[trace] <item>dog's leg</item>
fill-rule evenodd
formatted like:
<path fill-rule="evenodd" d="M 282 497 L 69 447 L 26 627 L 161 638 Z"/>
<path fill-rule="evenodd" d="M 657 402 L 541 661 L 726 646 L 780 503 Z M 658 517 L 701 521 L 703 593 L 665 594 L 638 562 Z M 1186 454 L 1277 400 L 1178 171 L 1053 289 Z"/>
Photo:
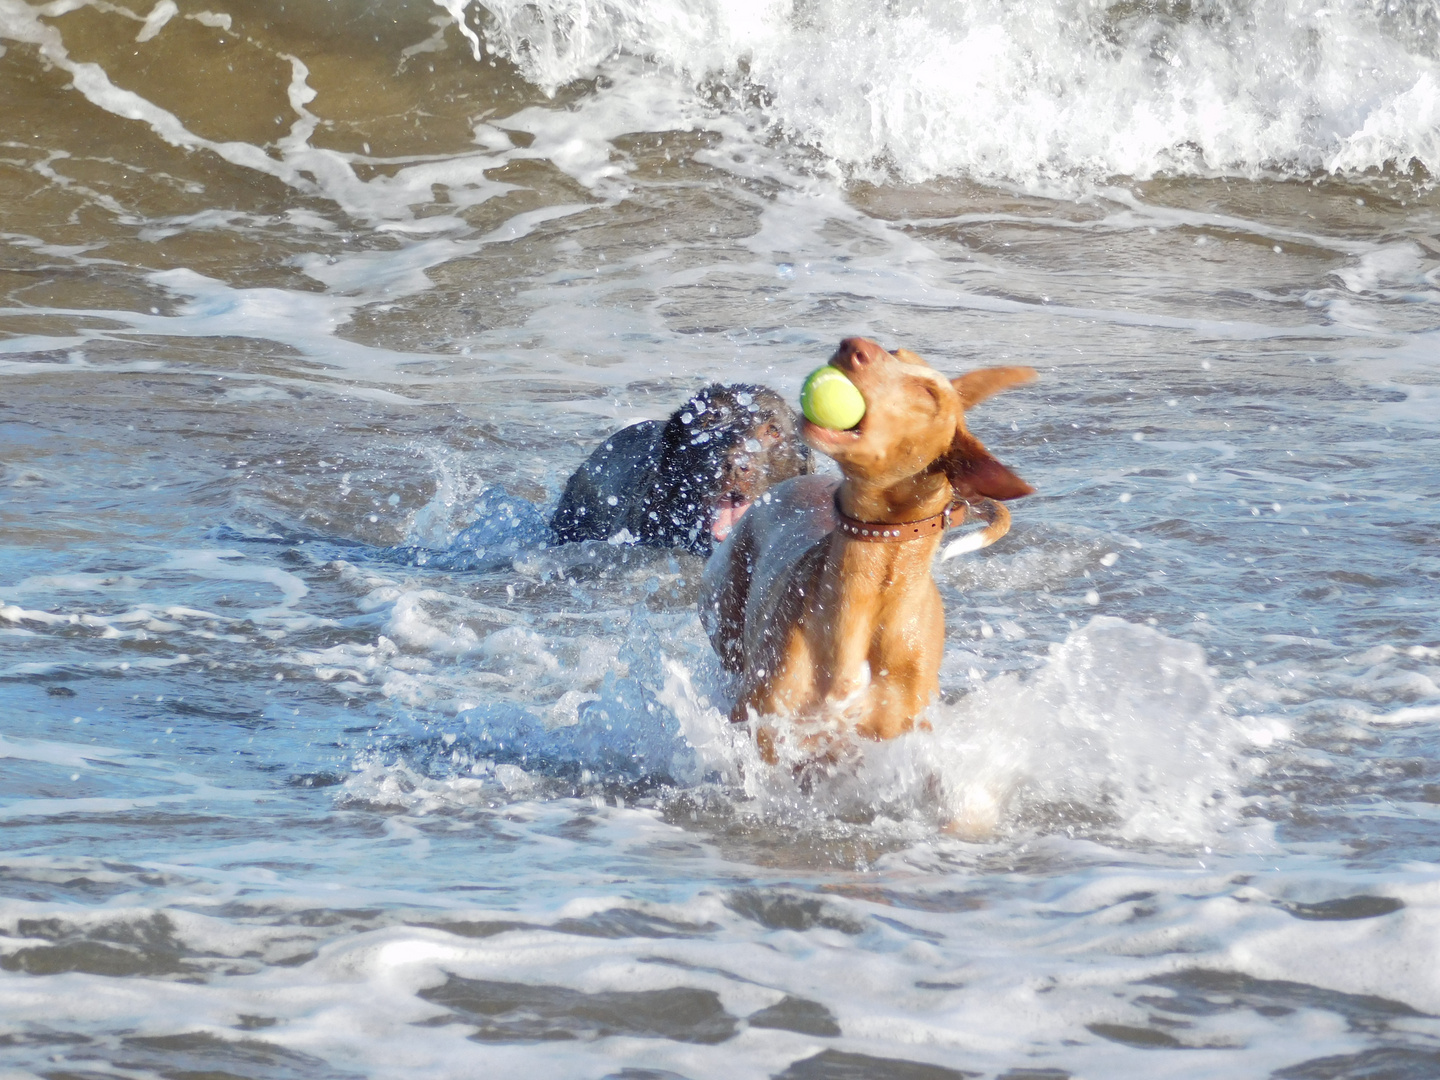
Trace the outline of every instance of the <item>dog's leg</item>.
<path fill-rule="evenodd" d="M 1001 503 L 992 499 L 979 499 L 979 507 L 967 502 L 965 520 L 979 519 L 988 522 L 985 528 L 969 533 L 946 545 L 940 556 L 941 561 L 989 546 L 1006 535 L 1011 528 L 1011 516 L 1007 508 Z"/>

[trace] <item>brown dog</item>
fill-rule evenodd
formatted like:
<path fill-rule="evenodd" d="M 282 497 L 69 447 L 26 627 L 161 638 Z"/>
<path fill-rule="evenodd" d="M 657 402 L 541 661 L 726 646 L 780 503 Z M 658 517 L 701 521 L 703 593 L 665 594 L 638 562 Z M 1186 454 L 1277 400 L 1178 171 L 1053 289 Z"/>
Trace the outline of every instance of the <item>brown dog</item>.
<path fill-rule="evenodd" d="M 1032 368 L 982 368 L 950 382 L 910 351 L 887 352 L 871 341 L 855 338 L 844 340 L 830 363 L 848 375 L 865 398 L 866 412 L 857 428 L 836 432 L 805 421 L 801 435 L 810 446 L 838 461 L 844 480 L 808 474 L 779 485 L 756 503 L 706 565 L 701 617 L 724 666 L 741 679 L 732 721 L 757 717 L 840 723 L 869 738 L 887 739 L 908 731 L 937 694 L 944 639 L 944 611 L 930 568 L 946 527 L 972 513 L 989 524 L 950 546 L 964 551 L 984 547 L 1009 531 L 1009 512 L 992 500 L 1020 497 L 1034 490 L 997 461 L 964 426 L 964 411 L 1000 390 L 1035 378 Z M 767 760 L 775 760 L 774 730 L 762 726 L 758 738 Z"/>

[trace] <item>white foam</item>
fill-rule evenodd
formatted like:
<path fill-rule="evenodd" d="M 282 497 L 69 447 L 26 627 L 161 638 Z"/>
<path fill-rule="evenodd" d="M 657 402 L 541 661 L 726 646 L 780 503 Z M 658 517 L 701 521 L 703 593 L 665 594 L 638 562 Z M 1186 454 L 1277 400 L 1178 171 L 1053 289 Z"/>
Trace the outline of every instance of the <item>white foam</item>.
<path fill-rule="evenodd" d="M 136 43 L 143 43 L 153 39 L 160 31 L 179 11 L 178 7 L 173 0 L 159 0 L 145 18 L 144 24 L 135 37 Z"/>
<path fill-rule="evenodd" d="M 700 1078 L 772 1074 L 823 1048 L 996 1072 L 1018 1065 L 1063 1067 L 1077 1076 L 1149 1076 L 1160 1070 L 1231 1076 L 1237 1060 L 1262 1074 L 1310 1057 L 1352 1052 L 1371 1044 L 1329 1008 L 1385 1003 L 1327 1002 L 1325 990 L 1378 994 L 1435 1012 L 1437 984 L 1426 943 L 1435 930 L 1437 895 L 1433 871 L 1350 877 L 1350 885 L 1407 903 L 1398 914 L 1349 922 L 1300 921 L 1283 909 L 1287 901 L 1331 896 L 1337 882 L 1320 873 L 1248 874 L 1241 885 L 1229 869 L 1184 868 L 1140 855 L 1117 867 L 1101 851 L 1062 841 L 1035 844 L 1033 855 L 1068 867 L 1045 876 L 968 873 L 953 848 L 913 845 L 887 855 L 876 872 L 849 876 L 829 895 L 799 893 L 757 867 L 742 885 L 824 914 L 809 926 L 766 925 L 744 914 L 733 883 L 680 888 L 666 901 L 615 896 L 611 875 L 654 845 L 688 845 L 685 870 L 696 878 L 731 870 L 650 811 L 594 808 L 584 842 L 554 831 L 583 804 L 510 807 L 503 820 L 509 841 L 524 837 L 524 886 L 497 903 L 376 878 L 374 848 L 337 844 L 362 866 L 319 887 L 235 862 L 279 857 L 285 850 L 249 843 L 207 852 L 189 863 L 153 863 L 120 871 L 95 860 L 10 857 L 4 869 L 18 881 L 55 882 L 79 878 L 134 892 L 98 909 L 6 899 L 0 906 L 6 953 L 52 944 L 36 930 L 110 942 L 146 944 L 146 929 L 162 927 L 203 981 L 127 980 L 75 973 L 0 982 L 0 1004 L 13 1024 L 67 1023 L 161 1035 L 187 1032 L 263 1041 L 382 1077 L 462 1075 L 480 1064 L 501 1075 L 596 1075 L 623 1062 Z M 707 990 L 732 1017 L 747 1017 L 790 996 L 825 1003 L 844 1035 L 824 1040 L 756 1025 L 717 1045 L 625 1037 L 502 1046 L 468 1041 L 474 1023 L 437 1023 L 445 1010 L 417 995 L 456 977 L 589 992 Z M 1149 1027 L 1172 977 L 1195 971 L 1211 976 L 1241 975 L 1237 993 L 1205 993 L 1213 1008 L 1186 1014 L 1186 1025 L 1164 1028 L 1188 1047 L 1182 1055 L 1118 1046 L 1086 1025 Z M 654 937 L 576 933 L 564 924 L 609 914 L 659 919 L 698 931 Z M 419 844 L 418 817 L 395 818 L 384 845 L 409 852 L 416 874 L 433 851 Z M 1433 1018 L 1394 1016 L 1388 1034 L 1432 1035 Z M 236 1015 L 277 1018 L 259 1034 L 235 1032 Z M 335 919 L 301 919 L 322 895 Z M 1266 1022 L 1253 1010 L 1266 1003 L 1292 1006 Z M 1242 985 L 1245 978 L 1292 980 L 1295 986 Z M 226 911 L 238 898 L 251 909 L 238 919 Z M 486 870 L 516 871 L 499 854 Z M 961 901 L 938 911 L 925 898 Z"/>
<path fill-rule="evenodd" d="M 984 685 L 963 704 L 961 729 L 949 728 L 954 747 L 984 748 L 978 770 L 961 764 L 945 777 L 948 786 L 961 791 L 978 784 L 997 804 L 1035 811 L 1069 805 L 1094 807 L 1114 816 L 1116 830 L 1122 837 L 1196 843 L 1232 822 L 1238 807 L 1236 788 L 1245 773 L 1235 760 L 1245 742 L 1224 709 L 1200 647 L 1112 617 L 1098 617 L 1053 648 L 1048 663 L 1027 680 L 1005 675 Z"/>
<path fill-rule="evenodd" d="M 724 4 L 711 0 L 486 0 L 485 42 L 547 91 L 604 69 L 618 53 L 645 58 L 697 81 L 716 79 L 743 94 L 747 83 L 764 89 L 764 122 L 803 144 L 815 145 L 842 163 L 863 168 L 883 161 L 907 181 L 957 173 L 1025 182 L 1070 174 L 1147 176 L 1159 171 L 1257 174 L 1265 169 L 1358 171 L 1417 159 L 1433 171 L 1440 162 L 1440 65 L 1426 44 L 1423 16 L 1411 27 L 1362 0 L 1225 2 L 1178 16 L 1150 7 L 1125 10 L 1073 0 L 983 0 L 882 10 L 863 0 L 823 0 L 800 9 L 776 0 Z M 444 0 L 459 24 L 466 4 Z"/>
<path fill-rule="evenodd" d="M 209 579 L 269 584 L 281 593 L 280 603 L 273 607 L 252 609 L 247 616 L 258 621 L 281 622 L 292 630 L 327 624 L 322 620 L 293 611 L 296 604 L 309 593 L 309 587 L 296 575 L 273 566 L 255 564 L 246 559 L 244 553 L 230 549 L 181 549 L 173 552 L 167 561 L 154 568 L 155 573 L 177 572 Z"/>
<path fill-rule="evenodd" d="M 358 593 L 357 607 L 383 616 L 383 625 L 373 644 L 348 643 L 323 649 L 296 649 L 287 654 L 284 662 L 311 670 L 320 681 L 345 680 L 355 687 L 367 687 L 395 702 L 448 715 L 465 714 L 497 699 L 523 705 L 546 728 L 575 725 L 582 706 L 599 699 L 598 690 L 607 677 L 628 677 L 619 642 L 600 627 L 605 623 L 644 622 L 644 614 L 614 612 L 599 620 L 576 616 L 571 619 L 533 621 L 523 613 L 436 590 L 410 587 L 390 578 L 340 562 L 332 564 Z M 651 725 L 649 718 L 637 717 L 635 722 Z"/>
<path fill-rule="evenodd" d="M 93 760 L 106 760 L 120 758 L 123 752 L 111 749 L 54 742 L 49 740 L 21 739 L 8 738 L 0 734 L 0 757 L 46 763 L 70 767 L 88 768 Z"/>
<path fill-rule="evenodd" d="M 852 815 L 878 806 L 904 820 L 942 824 L 973 838 L 988 838 L 999 828 L 1080 829 L 1123 838 L 1181 844 L 1211 843 L 1238 823 L 1239 787 L 1255 768 L 1243 757 L 1246 747 L 1285 738 L 1284 725 L 1240 724 L 1228 714 L 1200 647 L 1116 618 L 1098 617 L 1053 648 L 1048 662 L 1031 676 L 1004 675 L 982 683 L 957 704 L 931 707 L 931 727 L 881 744 L 841 744 L 840 764 L 821 779 L 819 789 L 802 796 L 791 770 L 811 756 L 782 744 L 782 764 L 773 768 L 760 762 L 749 725 L 733 725 L 680 665 L 669 663 L 661 701 L 674 712 L 695 759 L 694 776 L 718 775 L 773 812 L 789 814 L 798 806 L 815 805 L 822 814 Z"/>

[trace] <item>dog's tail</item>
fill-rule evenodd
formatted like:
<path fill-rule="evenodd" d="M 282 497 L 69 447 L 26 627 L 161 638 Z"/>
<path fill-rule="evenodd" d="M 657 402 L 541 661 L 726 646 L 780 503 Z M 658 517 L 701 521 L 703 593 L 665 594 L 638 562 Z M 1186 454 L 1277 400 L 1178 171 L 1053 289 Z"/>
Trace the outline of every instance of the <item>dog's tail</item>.
<path fill-rule="evenodd" d="M 962 521 L 981 520 L 988 524 L 982 529 L 967 533 L 946 545 L 939 556 L 942 562 L 956 556 L 979 550 L 992 544 L 1006 535 L 1011 527 L 1011 516 L 1004 504 L 989 498 L 981 498 L 974 503 L 964 502 L 965 512 Z"/>

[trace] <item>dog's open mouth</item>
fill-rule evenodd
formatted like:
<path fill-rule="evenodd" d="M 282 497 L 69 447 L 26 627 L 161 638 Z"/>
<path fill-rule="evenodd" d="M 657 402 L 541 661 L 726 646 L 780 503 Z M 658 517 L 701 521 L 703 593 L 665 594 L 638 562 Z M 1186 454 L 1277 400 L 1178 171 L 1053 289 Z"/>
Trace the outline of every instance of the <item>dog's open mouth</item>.
<path fill-rule="evenodd" d="M 710 529 L 713 538 L 717 543 L 723 542 L 739 521 L 751 504 L 751 500 L 732 492 L 718 497 L 715 503 Z"/>
<path fill-rule="evenodd" d="M 815 424 L 807 418 L 802 420 L 801 435 L 811 446 L 824 452 L 825 446 L 844 446 L 858 441 L 861 437 L 864 424 L 863 418 L 854 428 L 841 430 L 831 429 Z"/>

